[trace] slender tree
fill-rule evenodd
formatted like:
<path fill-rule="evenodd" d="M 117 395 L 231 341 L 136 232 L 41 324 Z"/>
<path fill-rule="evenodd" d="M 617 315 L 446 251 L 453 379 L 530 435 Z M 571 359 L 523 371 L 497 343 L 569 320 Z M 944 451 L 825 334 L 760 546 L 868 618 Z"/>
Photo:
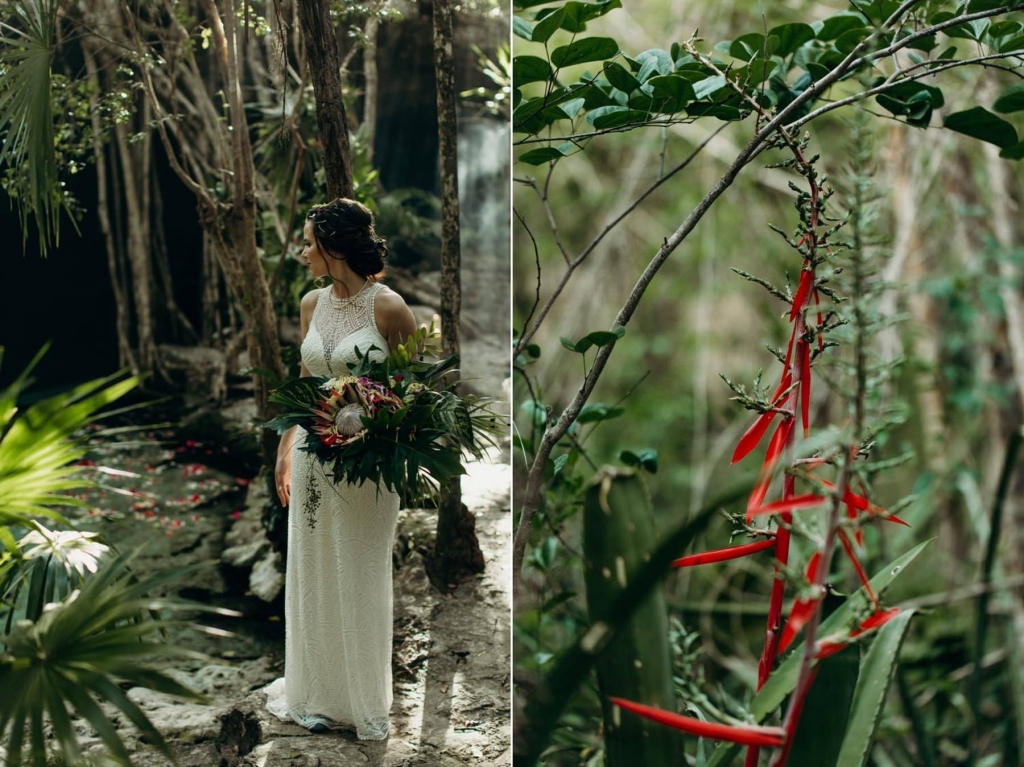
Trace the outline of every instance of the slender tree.
<path fill-rule="evenodd" d="M 459 211 L 456 95 L 454 74 L 452 13 L 449 0 L 433 0 L 434 58 L 438 120 L 442 213 L 441 301 L 441 326 L 443 350 L 446 355 L 459 355 L 459 330 L 461 297 L 460 270 L 461 265 Z M 475 517 L 462 505 L 460 481 L 456 479 L 442 486 L 442 491 L 432 568 L 436 580 L 442 584 L 455 583 L 483 570 L 484 561 L 475 532 Z"/>
<path fill-rule="evenodd" d="M 354 193 L 351 155 L 348 132 L 348 122 L 342 97 L 340 72 L 341 66 L 337 41 L 326 0 L 302 0 L 297 4 L 307 55 L 307 59 L 315 95 L 317 119 L 323 150 L 328 198 L 352 197 Z"/>

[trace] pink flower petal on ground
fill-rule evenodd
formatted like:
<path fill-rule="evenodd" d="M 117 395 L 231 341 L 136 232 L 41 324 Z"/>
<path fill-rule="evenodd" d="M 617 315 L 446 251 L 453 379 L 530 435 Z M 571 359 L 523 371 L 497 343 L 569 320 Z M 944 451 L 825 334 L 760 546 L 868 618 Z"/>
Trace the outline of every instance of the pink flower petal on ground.
<path fill-rule="evenodd" d="M 782 745 L 785 741 L 785 733 L 781 728 L 750 725 L 740 725 L 734 726 L 708 722 L 636 703 L 619 698 L 612 697 L 608 698 L 613 704 L 651 720 L 696 736 L 732 742 L 744 745 L 752 745 L 775 747 Z"/>

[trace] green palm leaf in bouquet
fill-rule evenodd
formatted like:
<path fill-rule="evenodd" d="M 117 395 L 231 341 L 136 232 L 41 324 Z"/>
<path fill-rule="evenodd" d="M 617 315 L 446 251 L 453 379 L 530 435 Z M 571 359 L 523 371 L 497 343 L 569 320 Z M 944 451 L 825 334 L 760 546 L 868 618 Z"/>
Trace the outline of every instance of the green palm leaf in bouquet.
<path fill-rule="evenodd" d="M 336 483 L 376 483 L 409 499 L 424 494 L 435 495 L 440 483 L 465 473 L 463 456 L 482 457 L 485 447 L 496 444 L 496 437 L 505 431 L 505 423 L 490 407 L 491 400 L 458 395 L 443 382 L 459 363 L 457 355 L 438 360 L 427 359 L 427 353 L 434 350 L 437 333 L 433 328 L 421 328 L 404 344 L 396 346 L 384 359 L 372 359 L 377 347 L 355 350 L 358 360 L 348 365 L 350 375 L 333 378 L 313 376 L 288 381 L 273 392 L 270 399 L 286 411 L 265 425 L 280 432 L 297 425 L 306 430 L 299 448 L 314 454 Z"/>

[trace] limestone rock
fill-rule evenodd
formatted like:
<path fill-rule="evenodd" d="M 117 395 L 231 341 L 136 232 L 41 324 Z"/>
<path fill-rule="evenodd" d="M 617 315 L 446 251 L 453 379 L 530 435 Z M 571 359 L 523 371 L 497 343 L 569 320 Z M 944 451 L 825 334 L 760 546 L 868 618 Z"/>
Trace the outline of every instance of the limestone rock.
<path fill-rule="evenodd" d="M 284 585 L 284 575 L 281 571 L 281 557 L 277 551 L 268 551 L 255 565 L 250 575 L 250 589 L 252 593 L 262 600 L 268 602 L 274 601 L 280 593 Z"/>

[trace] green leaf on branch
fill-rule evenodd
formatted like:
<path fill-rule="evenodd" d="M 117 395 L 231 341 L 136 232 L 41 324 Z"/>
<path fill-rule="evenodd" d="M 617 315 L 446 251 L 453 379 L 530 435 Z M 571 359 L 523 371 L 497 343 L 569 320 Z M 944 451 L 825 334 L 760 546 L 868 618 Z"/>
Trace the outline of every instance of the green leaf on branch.
<path fill-rule="evenodd" d="M 761 33 L 750 33 L 742 36 L 732 41 L 728 49 L 729 55 L 748 62 L 755 57 L 763 58 L 772 56 L 777 50 L 782 41 L 776 35 L 769 35 L 767 39 Z"/>
<path fill-rule="evenodd" d="M 918 127 L 928 127 L 934 107 L 939 108 L 944 105 L 944 98 L 941 89 L 915 82 L 909 82 L 897 85 L 876 97 L 877 103 L 895 115 L 907 117 L 908 124 Z"/>
<path fill-rule="evenodd" d="M 584 353 L 594 346 L 598 347 L 608 345 L 613 343 L 622 337 L 625 333 L 625 326 L 616 326 L 610 331 L 594 331 L 584 336 L 575 342 L 565 337 L 561 337 L 560 341 L 565 348 L 578 353 Z"/>
<path fill-rule="evenodd" d="M 768 37 L 776 36 L 779 40 L 778 46 L 773 53 L 784 58 L 794 52 L 805 43 L 815 38 L 816 34 L 814 29 L 810 25 L 803 23 L 789 23 L 772 28 L 769 32 Z"/>
<path fill-rule="evenodd" d="M 630 124 L 646 122 L 651 116 L 648 111 L 632 109 L 624 106 L 607 106 L 597 108 L 590 111 L 587 116 L 587 120 L 598 129 L 605 129 L 619 127 Z"/>
<path fill-rule="evenodd" d="M 1000 153 L 1000 157 L 1011 160 L 1019 160 L 1024 159 L 1024 142 L 1022 142 L 1003 149 Z"/>
<path fill-rule="evenodd" d="M 668 52 L 660 49 L 649 49 L 638 55 L 635 60 L 642 64 L 636 78 L 641 82 L 645 82 L 654 76 L 666 75 L 674 71 L 674 63 Z"/>
<path fill-rule="evenodd" d="M 1004 149 L 1014 146 L 1018 143 L 1017 132 L 1011 124 L 982 107 L 978 106 L 967 110 L 948 115 L 945 119 L 944 126 L 949 129 L 992 144 Z"/>
<path fill-rule="evenodd" d="M 703 100 L 708 98 L 717 92 L 727 87 L 727 82 L 725 77 L 721 75 L 716 75 L 701 80 L 693 84 L 694 96 L 696 100 Z"/>
<path fill-rule="evenodd" d="M 896 666 L 900 648 L 908 630 L 914 610 L 907 610 L 894 617 L 879 630 L 863 659 L 849 718 L 846 724 L 846 733 L 836 767 L 863 767 L 867 760 L 878 725 L 881 719 L 887 694 Z"/>
<path fill-rule="evenodd" d="M 1024 84 L 1019 84 L 1010 87 L 1002 92 L 993 105 L 993 109 L 997 112 L 1004 113 L 1010 113 L 1024 110 Z"/>
<path fill-rule="evenodd" d="M 865 28 L 868 23 L 866 18 L 861 14 L 856 12 L 844 11 L 815 22 L 811 26 L 815 31 L 817 39 L 824 41 L 830 41 L 851 30 Z"/>
<path fill-rule="evenodd" d="M 768 79 L 778 66 L 777 60 L 767 60 L 759 58 L 752 61 L 747 66 L 743 67 L 736 71 L 736 78 L 739 83 L 747 86 L 758 85 Z"/>
<path fill-rule="evenodd" d="M 545 147 L 531 150 L 519 156 L 518 161 L 531 165 L 539 165 L 568 156 L 575 149 L 575 145 L 570 142 L 566 142 L 556 147 Z"/>
<path fill-rule="evenodd" d="M 610 11 L 622 7 L 621 0 L 599 0 L 595 2 L 581 2 L 574 0 L 564 5 L 565 17 L 562 24 L 562 28 L 572 33 L 578 33 L 584 31 L 587 22 L 604 15 Z"/>
<path fill-rule="evenodd" d="M 532 41 L 533 27 L 530 23 L 518 16 L 513 16 L 512 25 L 513 33 L 517 36 L 528 41 Z"/>
<path fill-rule="evenodd" d="M 619 457 L 622 462 L 629 466 L 642 468 L 652 474 L 657 473 L 658 467 L 658 452 L 654 449 L 648 448 L 637 452 L 629 450 L 624 450 L 620 453 Z"/>
<path fill-rule="evenodd" d="M 592 403 L 584 406 L 577 417 L 576 422 L 581 424 L 611 420 L 624 414 L 625 409 L 621 407 L 615 407 L 599 403 Z"/>
<path fill-rule="evenodd" d="M 670 100 L 669 106 L 662 103 L 660 111 L 668 113 L 678 111 L 687 103 L 695 99 L 695 95 L 693 87 L 688 80 L 677 74 L 652 77 L 644 84 L 650 86 L 655 97 Z M 675 107 L 669 110 L 668 106 Z"/>
<path fill-rule="evenodd" d="M 556 31 L 560 29 L 565 19 L 566 12 L 564 7 L 555 10 L 545 16 L 534 26 L 532 40 L 536 42 L 543 43 L 547 42 Z M 537 18 L 541 18 L 540 13 Z"/>
<path fill-rule="evenodd" d="M 543 59 L 535 56 L 515 56 L 513 60 L 513 86 L 518 87 L 533 82 L 541 82 L 549 80 L 553 74 L 550 64 Z"/>
<path fill-rule="evenodd" d="M 543 403 L 533 399 L 527 399 L 520 405 L 519 410 L 522 422 L 537 428 L 544 428 L 547 422 L 547 411 Z"/>
<path fill-rule="evenodd" d="M 604 69 L 605 76 L 611 85 L 621 91 L 627 94 L 631 93 L 640 87 L 640 83 L 625 67 L 615 62 L 606 62 Z"/>
<path fill-rule="evenodd" d="M 900 4 L 897 0 L 851 0 L 851 4 L 855 6 L 867 16 L 870 20 L 880 22 L 885 21 L 899 8 Z"/>
<path fill-rule="evenodd" d="M 619 47 L 617 42 L 611 38 L 597 37 L 590 37 L 577 40 L 568 45 L 557 48 L 551 53 L 551 63 L 560 68 L 584 63 L 609 59 L 619 53 Z"/>

